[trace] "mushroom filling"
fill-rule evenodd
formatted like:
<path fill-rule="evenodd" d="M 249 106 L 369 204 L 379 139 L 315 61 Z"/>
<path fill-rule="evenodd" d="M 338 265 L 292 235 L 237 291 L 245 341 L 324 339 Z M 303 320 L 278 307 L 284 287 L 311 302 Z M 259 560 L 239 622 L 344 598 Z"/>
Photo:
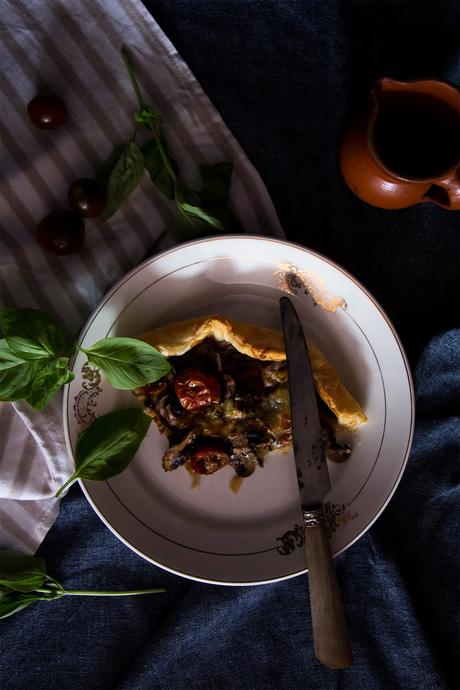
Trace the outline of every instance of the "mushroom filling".
<path fill-rule="evenodd" d="M 163 468 L 170 472 L 183 464 L 191 474 L 212 474 L 228 464 L 239 476 L 246 477 L 253 473 L 257 465 L 261 466 L 268 451 L 290 447 L 292 441 L 286 361 L 260 361 L 239 352 L 231 345 L 208 338 L 182 355 L 169 358 L 173 370 L 159 380 L 136 390 L 135 394 L 143 404 L 146 412 L 155 420 L 159 428 L 169 439 L 169 447 L 162 459 Z M 344 461 L 350 452 L 349 446 L 337 442 L 335 419 L 323 403 L 321 409 L 322 436 L 328 456 L 335 461 Z"/>

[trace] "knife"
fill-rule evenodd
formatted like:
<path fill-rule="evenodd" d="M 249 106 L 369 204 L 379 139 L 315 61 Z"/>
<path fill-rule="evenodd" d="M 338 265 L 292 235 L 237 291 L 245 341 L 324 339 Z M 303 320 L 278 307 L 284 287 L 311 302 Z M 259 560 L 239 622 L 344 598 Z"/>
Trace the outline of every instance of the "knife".
<path fill-rule="evenodd" d="M 322 519 L 322 503 L 331 486 L 324 449 L 320 436 L 320 422 L 309 354 L 303 329 L 297 313 L 290 299 L 284 296 L 280 300 L 280 308 L 288 370 L 293 445 L 296 468 L 301 474 L 303 487 L 299 487 L 300 499 L 305 525 L 305 538 L 314 646 L 316 658 L 326 666 L 333 669 L 344 669 L 352 666 L 352 655 L 343 606 L 337 580 L 327 531 Z"/>

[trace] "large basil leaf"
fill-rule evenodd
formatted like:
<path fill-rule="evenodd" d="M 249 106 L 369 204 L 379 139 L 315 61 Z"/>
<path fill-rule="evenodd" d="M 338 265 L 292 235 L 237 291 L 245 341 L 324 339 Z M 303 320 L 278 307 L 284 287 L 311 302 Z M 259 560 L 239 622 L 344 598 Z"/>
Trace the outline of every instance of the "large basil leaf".
<path fill-rule="evenodd" d="M 175 195 L 175 186 L 174 181 L 171 176 L 165 165 L 156 140 L 154 139 L 148 141 L 143 145 L 142 150 L 144 157 L 144 165 L 150 175 L 152 183 L 166 196 L 170 199 L 173 199 Z M 170 164 L 174 166 L 177 172 L 177 167 L 171 157 L 169 157 Z M 167 146 L 165 141 L 164 146 Z"/>
<path fill-rule="evenodd" d="M 11 550 L 5 549 L 0 550 L 0 585 L 3 591 L 7 588 L 19 592 L 29 592 L 41 587 L 48 579 L 45 560 L 41 557 L 19 554 Z"/>
<path fill-rule="evenodd" d="M 140 340 L 121 337 L 114 337 L 100 340 L 87 349 L 83 349 L 90 363 L 101 369 L 112 386 L 117 389 L 128 390 L 150 383 L 157 380 L 170 371 L 171 367 L 167 359 L 152 346 Z"/>
<path fill-rule="evenodd" d="M 79 436 L 75 452 L 75 459 L 76 471 L 57 493 L 56 497 L 60 495 L 64 489 L 79 478 L 93 480 L 105 480 L 118 474 L 126 468 L 135 455 L 149 427 L 151 420 L 141 408 L 134 407 L 119 410 L 99 417 L 86 429 Z"/>
<path fill-rule="evenodd" d="M 28 594 L 20 594 L 16 592 L 0 592 L 0 619 L 4 619 L 20 611 L 36 601 L 39 601 L 44 598 L 40 595 Z"/>
<path fill-rule="evenodd" d="M 5 339 L 0 339 L 0 401 L 14 401 L 23 399 L 29 393 L 32 382 L 36 374 L 38 364 L 34 361 L 26 361 L 13 352 Z"/>
<path fill-rule="evenodd" d="M 11 350 L 19 357 L 25 360 L 51 359 L 71 354 L 71 347 L 60 326 L 54 317 L 40 310 L 25 308 L 21 309 L 7 309 L 0 312 L 0 321 L 4 336 Z"/>
<path fill-rule="evenodd" d="M 109 178 L 107 190 L 107 203 L 104 212 L 101 216 L 101 220 L 106 220 L 114 214 L 137 186 L 144 172 L 144 161 L 142 152 L 138 145 L 131 141 L 122 150 L 113 168 Z"/>
<path fill-rule="evenodd" d="M 199 194 L 201 204 L 206 207 L 221 206 L 225 206 L 227 202 L 230 187 L 233 168 L 232 164 L 228 162 L 222 162 L 209 166 L 200 166 L 200 170 L 202 181 L 202 188 Z"/>
<path fill-rule="evenodd" d="M 54 395 L 61 387 L 74 379 L 73 373 L 67 369 L 68 358 L 60 358 L 56 360 L 42 365 L 33 380 L 25 400 L 38 411 L 42 411 Z"/>

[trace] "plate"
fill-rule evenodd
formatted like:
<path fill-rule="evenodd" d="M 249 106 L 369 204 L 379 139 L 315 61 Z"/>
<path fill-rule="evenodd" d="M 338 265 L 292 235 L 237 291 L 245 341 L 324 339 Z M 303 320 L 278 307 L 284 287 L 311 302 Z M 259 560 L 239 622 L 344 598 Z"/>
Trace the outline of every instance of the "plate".
<path fill-rule="evenodd" d="M 412 440 L 414 412 L 413 386 L 406 356 L 389 319 L 371 295 L 355 278 L 329 259 L 303 247 L 278 240 L 240 235 L 205 239 L 177 246 L 144 262 L 117 283 L 91 317 L 82 332 L 80 346 L 87 347 L 103 337 L 116 335 L 133 337 L 150 328 L 199 315 L 214 313 L 281 330 L 278 302 L 282 292 L 290 294 L 309 337 L 337 369 L 342 380 L 368 414 L 369 422 L 352 435 L 353 453 L 344 464 L 328 463 L 332 488 L 325 501 L 325 515 L 334 555 L 343 552 L 368 529 L 389 501 L 403 473 Z M 191 488 L 191 477 L 184 468 L 165 473 L 160 462 L 168 443 L 153 423 L 135 458 L 122 474 L 103 482 L 80 481 L 89 503 L 113 533 L 138 554 L 166 570 L 197 580 L 224 585 L 260 584 L 288 578 L 306 571 L 303 531 L 293 453 L 270 453 L 264 465 L 245 480 L 237 494 L 228 488 L 233 472 L 229 466 L 202 480 L 198 490 Z M 67 388 L 64 401 L 64 419 L 67 447 L 73 457 L 78 433 L 96 417 L 114 409 L 135 404 L 131 392 L 113 390 L 85 361 L 83 353 L 77 354 L 73 368 L 75 379 Z"/>

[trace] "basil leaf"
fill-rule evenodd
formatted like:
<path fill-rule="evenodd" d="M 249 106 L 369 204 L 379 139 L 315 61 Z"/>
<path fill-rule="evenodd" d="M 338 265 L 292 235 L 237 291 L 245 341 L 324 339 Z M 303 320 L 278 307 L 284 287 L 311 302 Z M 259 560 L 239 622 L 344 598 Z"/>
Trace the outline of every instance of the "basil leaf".
<path fill-rule="evenodd" d="M 29 392 L 25 399 L 28 403 L 38 411 L 42 411 L 54 395 L 61 387 L 74 379 L 73 373 L 67 369 L 68 358 L 59 358 L 57 360 L 44 364 L 37 373 L 33 381 Z"/>
<path fill-rule="evenodd" d="M 185 202 L 181 201 L 178 204 L 179 212 L 176 221 L 176 234 L 179 240 L 182 241 L 211 234 L 215 234 L 216 231 L 224 231 L 224 226 L 221 220 L 201 207 Z"/>
<path fill-rule="evenodd" d="M 129 390 L 156 381 L 171 370 L 171 366 L 166 358 L 153 347 L 143 341 L 131 338 L 114 337 L 100 340 L 87 349 L 83 349 L 90 363 L 101 369 L 109 382 L 115 389 Z"/>
<path fill-rule="evenodd" d="M 198 206 L 193 205 L 185 202 L 179 202 L 180 210 L 192 221 L 200 221 L 208 224 L 214 228 L 220 230 L 224 230 L 223 223 L 217 218 L 209 213 L 204 209 Z"/>
<path fill-rule="evenodd" d="M 201 204 L 206 207 L 217 206 L 225 206 L 227 202 L 233 169 L 233 165 L 228 162 L 223 162 L 208 166 L 200 166 L 200 170 L 202 181 L 202 188 L 199 194 Z"/>
<path fill-rule="evenodd" d="M 106 186 L 110 177 L 112 171 L 117 161 L 120 157 L 126 145 L 127 144 L 117 144 L 114 148 L 106 160 L 104 160 L 98 169 L 97 178 L 100 182 Z"/>
<path fill-rule="evenodd" d="M 26 361 L 15 354 L 9 347 L 6 340 L 2 339 L 0 342 L 0 401 L 14 401 L 23 399 L 29 393 L 32 382 L 36 374 L 37 368 L 37 362 L 31 361 Z"/>
<path fill-rule="evenodd" d="M 131 141 L 123 149 L 111 172 L 107 189 L 107 205 L 101 217 L 104 221 L 111 217 L 119 208 L 137 186 L 143 174 L 144 168 L 144 162 L 142 152 L 138 145 Z"/>
<path fill-rule="evenodd" d="M 105 480 L 122 472 L 129 464 L 135 455 L 149 427 L 151 420 L 141 408 L 136 407 L 119 410 L 99 417 L 79 435 L 75 452 L 75 459 L 76 471 L 56 494 L 57 498 L 65 488 L 79 478 L 93 480 Z"/>
<path fill-rule="evenodd" d="M 54 317 L 40 310 L 23 308 L 25 309 L 7 309 L 0 312 L 0 321 L 5 339 L 13 352 L 24 360 L 50 359 L 71 354 L 72 349 L 59 324 Z"/>
<path fill-rule="evenodd" d="M 6 618 L 20 611 L 31 604 L 42 599 L 41 595 L 24 595 L 14 592 L 10 592 L 0 597 L 0 619 Z"/>
<path fill-rule="evenodd" d="M 45 582 L 38 589 L 46 591 L 38 591 L 22 592 L 5 589 L 0 589 L 0 619 L 6 618 L 18 612 L 36 601 L 52 601 L 60 598 L 66 594 L 62 586 L 52 578 L 47 578 Z"/>
<path fill-rule="evenodd" d="M 170 199 L 174 199 L 175 189 L 174 181 L 166 168 L 156 140 L 153 139 L 148 141 L 143 145 L 142 150 L 144 158 L 144 166 L 149 173 L 152 183 L 166 196 Z M 171 157 L 168 155 L 170 163 L 177 172 L 177 166 Z M 166 142 L 164 142 L 164 147 L 166 150 Z"/>
<path fill-rule="evenodd" d="M 231 212 L 229 208 L 224 206 L 220 206 L 218 207 L 210 207 L 206 209 L 214 218 L 220 220 L 226 232 L 230 232 L 239 233 L 243 232 L 243 228 L 241 224 L 235 215 Z"/>
<path fill-rule="evenodd" d="M 20 592 L 28 592 L 41 587 L 47 581 L 46 566 L 45 560 L 41 557 L 32 556 L 19 554 L 9 549 L 0 549 L 0 584 L 3 590 L 5 588 Z"/>

